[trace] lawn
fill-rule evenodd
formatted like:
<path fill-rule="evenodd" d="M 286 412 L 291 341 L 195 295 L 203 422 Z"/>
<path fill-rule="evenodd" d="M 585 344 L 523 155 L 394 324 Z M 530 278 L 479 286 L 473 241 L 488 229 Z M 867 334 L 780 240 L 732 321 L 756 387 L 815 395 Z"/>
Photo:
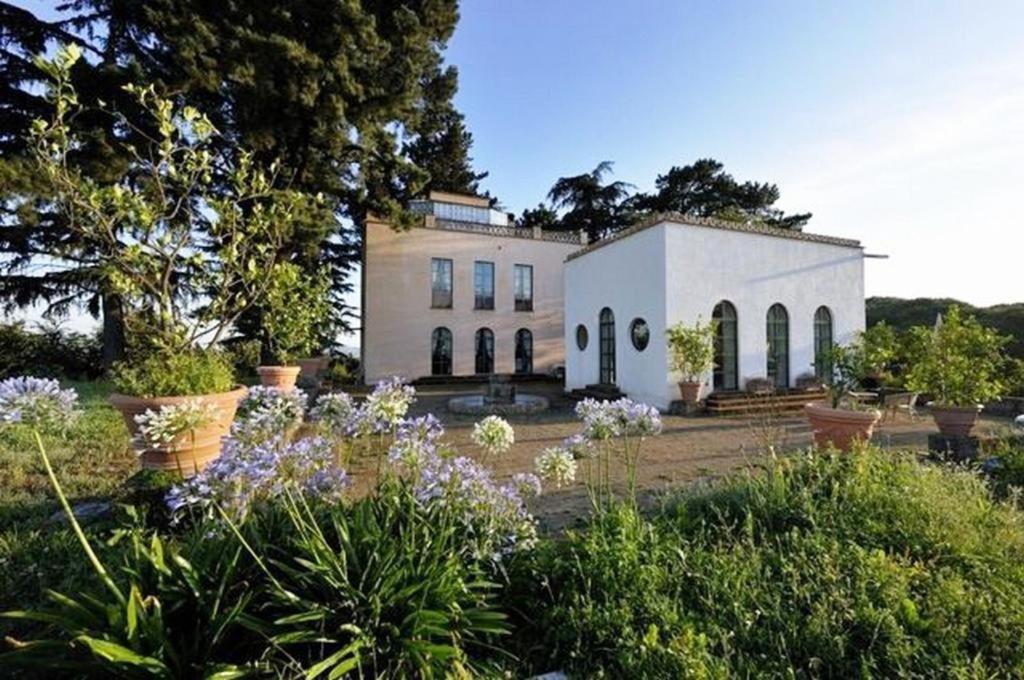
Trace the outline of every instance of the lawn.
<path fill-rule="evenodd" d="M 67 524 L 58 513 L 59 507 L 39 457 L 34 437 L 29 429 L 20 427 L 0 427 L 0 611 L 23 606 L 40 601 L 45 588 L 61 589 L 81 582 L 89 569 Z M 123 493 L 125 480 L 138 471 L 138 462 L 129 445 L 128 435 L 121 418 L 108 404 L 109 384 L 102 382 L 71 382 L 80 397 L 81 416 L 65 434 L 49 433 L 43 439 L 64 489 L 73 503 L 95 499 L 109 500 Z M 0 619 L 0 630 L 10 625 Z"/>

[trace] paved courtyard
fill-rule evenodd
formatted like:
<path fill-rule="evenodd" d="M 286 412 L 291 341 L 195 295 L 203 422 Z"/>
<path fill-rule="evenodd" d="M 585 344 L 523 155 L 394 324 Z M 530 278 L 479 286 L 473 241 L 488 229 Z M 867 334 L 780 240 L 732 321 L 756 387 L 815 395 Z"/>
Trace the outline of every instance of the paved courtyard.
<path fill-rule="evenodd" d="M 811 430 L 800 413 L 793 413 L 774 420 L 768 417 L 663 416 L 664 433 L 645 442 L 640 464 L 638 485 L 649 497 L 675 486 L 720 475 L 758 462 L 769 444 L 774 444 L 779 451 L 792 451 L 808 446 L 811 441 Z M 518 386 L 521 392 L 541 394 L 551 400 L 551 408 L 542 414 L 508 418 L 515 428 L 516 442 L 512 451 L 492 464 L 498 476 L 503 478 L 522 471 L 532 471 L 534 457 L 544 448 L 557 445 L 565 438 L 580 431 L 580 424 L 573 413 L 575 403 L 562 395 L 560 385 L 539 383 Z M 414 408 L 414 414 L 433 413 L 445 423 L 448 441 L 465 454 L 476 456 L 479 452 L 469 439 L 475 417 L 451 415 L 446 410 L 447 400 L 454 395 L 480 393 L 480 386 L 425 386 L 418 389 L 418 400 Z M 874 442 L 885 448 L 925 448 L 928 434 L 936 431 L 931 418 L 924 413 L 915 420 L 901 414 L 894 420 L 883 422 L 876 431 Z M 546 524 L 553 527 L 565 526 L 585 512 L 587 501 L 582 483 L 569 488 L 547 494 L 536 502 L 536 510 Z M 980 432 L 1006 430 L 1010 421 L 985 417 L 979 427 Z"/>

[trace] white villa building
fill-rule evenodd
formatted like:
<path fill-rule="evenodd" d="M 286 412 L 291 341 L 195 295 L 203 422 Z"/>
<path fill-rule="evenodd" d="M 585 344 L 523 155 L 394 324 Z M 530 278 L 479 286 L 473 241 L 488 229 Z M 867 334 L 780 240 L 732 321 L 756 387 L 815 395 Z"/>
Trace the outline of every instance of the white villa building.
<path fill-rule="evenodd" d="M 486 199 L 433 192 L 427 200 L 417 202 L 412 208 L 425 216 L 423 225 L 402 233 L 374 220 L 367 224 L 363 273 L 363 368 L 367 383 L 395 374 L 406 377 L 483 375 L 493 373 L 553 373 L 564 366 L 567 391 L 594 385 L 616 386 L 629 396 L 665 409 L 678 397 L 677 377 L 670 373 L 665 330 L 676 322 L 720 321 L 715 370 L 706 376 L 705 392 L 742 390 L 749 378 L 770 378 L 780 390 L 793 386 L 799 376 L 815 373 L 815 355 L 835 343 L 847 343 L 865 326 L 863 250 L 858 241 L 787 230 L 671 214 L 654 216 L 612 237 L 586 246 L 577 235 L 514 228 L 503 213 L 490 209 Z"/>

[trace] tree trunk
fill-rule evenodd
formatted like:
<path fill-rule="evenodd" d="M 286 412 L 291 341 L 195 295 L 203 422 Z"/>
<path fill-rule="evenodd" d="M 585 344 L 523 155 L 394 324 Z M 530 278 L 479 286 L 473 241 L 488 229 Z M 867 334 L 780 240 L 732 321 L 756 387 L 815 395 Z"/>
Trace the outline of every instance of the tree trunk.
<path fill-rule="evenodd" d="M 124 359 L 125 355 L 125 340 L 123 310 L 121 298 L 114 294 L 102 294 L 102 329 L 101 333 L 102 351 L 102 361 L 104 369 L 109 369 L 114 362 Z"/>

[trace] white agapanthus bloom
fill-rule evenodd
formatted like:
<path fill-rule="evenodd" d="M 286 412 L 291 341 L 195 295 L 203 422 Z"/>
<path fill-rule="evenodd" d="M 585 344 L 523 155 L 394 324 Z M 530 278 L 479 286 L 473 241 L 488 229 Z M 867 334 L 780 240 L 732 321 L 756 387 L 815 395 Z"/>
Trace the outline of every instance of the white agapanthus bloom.
<path fill-rule="evenodd" d="M 577 464 L 570 452 L 562 448 L 552 447 L 544 450 L 535 460 L 535 470 L 538 476 L 546 482 L 552 483 L 557 488 L 570 484 L 576 479 Z"/>
<path fill-rule="evenodd" d="M 148 409 L 143 413 L 135 416 L 135 421 L 139 427 L 139 437 L 143 444 L 152 447 L 167 446 L 180 436 L 188 434 L 208 425 L 221 416 L 221 411 L 212 403 L 199 399 L 193 399 L 178 404 L 161 406 L 158 410 Z"/>
<path fill-rule="evenodd" d="M 497 415 L 491 415 L 475 424 L 471 436 L 473 443 L 479 446 L 489 455 L 496 455 L 506 453 L 514 443 L 514 429 L 507 421 Z"/>

